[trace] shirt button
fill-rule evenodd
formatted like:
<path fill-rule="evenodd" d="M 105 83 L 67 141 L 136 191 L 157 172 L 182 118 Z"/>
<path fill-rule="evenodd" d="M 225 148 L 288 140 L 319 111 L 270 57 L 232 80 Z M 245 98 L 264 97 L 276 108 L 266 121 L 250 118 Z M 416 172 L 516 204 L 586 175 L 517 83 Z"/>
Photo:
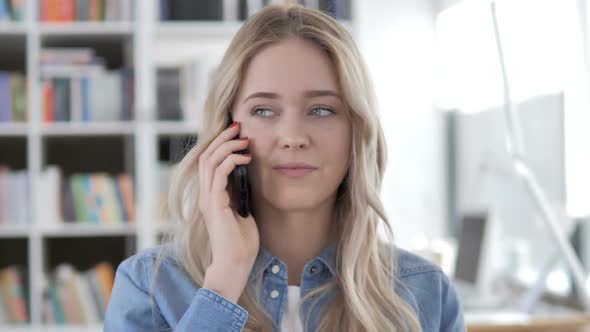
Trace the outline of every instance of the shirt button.
<path fill-rule="evenodd" d="M 273 272 L 271 273 L 277 274 L 280 270 L 280 266 L 278 265 L 273 265 L 271 271 Z"/>
<path fill-rule="evenodd" d="M 270 295 L 272 299 L 276 299 L 279 295 L 279 292 L 277 290 L 273 290 Z"/>
<path fill-rule="evenodd" d="M 314 265 L 313 267 L 312 265 L 309 271 L 311 274 L 315 274 L 317 271 L 317 267 Z"/>

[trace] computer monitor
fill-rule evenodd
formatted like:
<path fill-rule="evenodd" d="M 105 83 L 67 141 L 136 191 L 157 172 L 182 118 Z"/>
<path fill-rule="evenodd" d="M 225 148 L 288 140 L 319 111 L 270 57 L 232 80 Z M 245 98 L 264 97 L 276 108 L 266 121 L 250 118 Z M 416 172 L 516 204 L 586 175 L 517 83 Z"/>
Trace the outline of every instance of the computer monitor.
<path fill-rule="evenodd" d="M 485 235 L 486 235 L 487 217 L 487 213 L 476 213 L 465 215 L 462 219 L 461 228 L 461 232 L 458 243 L 458 250 L 455 268 L 454 278 L 462 282 L 474 285 L 478 283 L 479 276 L 481 276 L 480 269 L 483 265 L 482 260 Z"/>
<path fill-rule="evenodd" d="M 493 293 L 493 262 L 495 261 L 493 245 L 497 238 L 497 231 L 494 226 L 495 222 L 492 213 L 486 210 L 476 210 L 465 212 L 461 218 L 461 223 L 453 278 L 459 289 L 460 294 L 465 305 L 470 307 L 479 306 L 486 306 L 496 302 L 498 299 Z"/>
<path fill-rule="evenodd" d="M 453 186 L 455 201 L 454 205 L 457 236 L 460 229 L 461 216 L 467 211 L 478 209 L 493 213 L 496 226 L 500 235 L 494 243 L 494 251 L 518 256 L 518 271 L 511 271 L 518 282 L 528 285 L 535 281 L 528 279 L 528 271 L 537 272 L 546 264 L 549 257 L 555 254 L 556 245 L 546 245 L 553 242 L 553 237 L 543 221 L 543 216 L 529 194 L 526 187 L 516 175 L 506 144 L 506 124 L 503 105 L 471 112 L 454 112 L 454 181 Z M 564 120 L 565 96 L 562 91 L 538 96 L 516 103 L 517 111 L 522 121 L 522 134 L 528 163 L 538 178 L 540 185 L 548 196 L 551 203 L 564 206 L 565 202 L 565 141 Z M 492 274 L 497 274 L 507 267 L 508 259 L 500 258 Z M 525 248 L 522 254 L 518 251 L 521 247 Z"/>

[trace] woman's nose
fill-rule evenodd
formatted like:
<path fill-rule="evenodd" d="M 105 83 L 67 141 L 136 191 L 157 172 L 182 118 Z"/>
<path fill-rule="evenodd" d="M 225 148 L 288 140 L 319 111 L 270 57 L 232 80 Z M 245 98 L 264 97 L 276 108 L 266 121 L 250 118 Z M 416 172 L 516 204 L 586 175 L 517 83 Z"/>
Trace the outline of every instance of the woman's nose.
<path fill-rule="evenodd" d="M 290 119 L 286 119 L 280 127 L 278 134 L 280 136 L 279 140 L 281 148 L 286 149 L 301 149 L 305 148 L 309 146 L 309 136 L 306 132 L 303 121 Z"/>
<path fill-rule="evenodd" d="M 297 137 L 293 137 L 291 138 L 284 138 L 281 142 L 281 147 L 285 149 L 293 149 L 291 150 L 303 149 L 307 147 L 308 145 L 304 139 L 302 138 Z"/>

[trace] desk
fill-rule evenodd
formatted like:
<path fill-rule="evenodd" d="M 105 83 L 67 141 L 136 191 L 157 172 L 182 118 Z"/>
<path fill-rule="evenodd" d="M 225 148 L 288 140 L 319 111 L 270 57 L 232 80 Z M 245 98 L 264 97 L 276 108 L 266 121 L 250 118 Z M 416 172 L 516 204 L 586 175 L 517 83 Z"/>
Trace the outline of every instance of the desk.
<path fill-rule="evenodd" d="M 563 331 L 590 332 L 590 314 L 581 313 L 578 315 L 558 316 L 552 317 L 534 316 L 529 322 L 521 324 L 508 323 L 504 324 L 500 323 L 468 323 L 467 328 L 468 332 L 518 332 L 525 331 L 529 332 L 536 331 Z"/>

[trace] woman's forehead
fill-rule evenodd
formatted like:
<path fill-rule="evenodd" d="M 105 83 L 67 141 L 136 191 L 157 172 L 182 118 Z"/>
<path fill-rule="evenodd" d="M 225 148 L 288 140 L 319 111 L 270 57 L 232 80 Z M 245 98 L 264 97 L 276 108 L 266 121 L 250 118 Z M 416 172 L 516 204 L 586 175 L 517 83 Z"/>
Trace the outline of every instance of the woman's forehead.
<path fill-rule="evenodd" d="M 307 90 L 332 90 L 339 94 L 338 76 L 334 65 L 322 48 L 311 42 L 299 39 L 291 39 L 275 44 L 263 49 L 253 57 L 247 66 L 242 84 L 243 99 L 255 92 L 295 93 L 302 94 Z"/>

